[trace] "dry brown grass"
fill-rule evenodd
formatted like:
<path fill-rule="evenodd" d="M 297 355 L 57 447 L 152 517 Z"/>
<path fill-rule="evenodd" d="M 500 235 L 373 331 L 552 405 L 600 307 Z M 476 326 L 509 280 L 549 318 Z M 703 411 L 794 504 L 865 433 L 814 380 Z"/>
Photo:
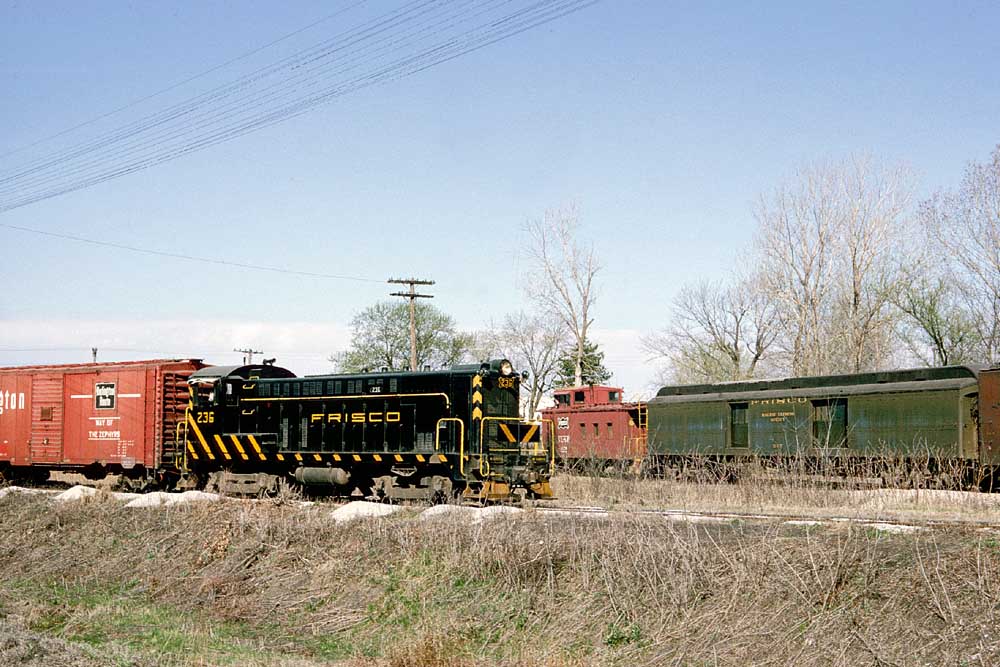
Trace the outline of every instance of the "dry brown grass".
<path fill-rule="evenodd" d="M 530 512 L 477 526 L 413 519 L 413 514 L 336 526 L 320 511 L 305 511 L 286 505 L 231 503 L 136 511 L 107 499 L 59 505 L 38 497 L 7 496 L 0 503 L 0 613 L 52 638 L 87 644 L 123 664 L 206 665 L 386 665 L 392 667 L 659 665 L 835 665 L 1000 664 L 1000 535 L 959 529 L 895 536 L 849 526 L 820 529 L 734 522 L 703 526 L 672 523 L 657 517 L 548 517 Z"/>
<path fill-rule="evenodd" d="M 652 508 L 710 512 L 755 512 L 768 514 L 860 518 L 875 520 L 1000 522 L 1000 494 L 963 490 L 959 474 L 941 475 L 931 478 L 895 459 L 876 460 L 852 477 L 807 473 L 800 462 L 790 461 L 776 466 L 753 460 L 729 464 L 692 460 L 675 477 L 655 478 L 626 474 L 556 475 L 552 483 L 559 505 L 593 505 L 611 508 Z"/>

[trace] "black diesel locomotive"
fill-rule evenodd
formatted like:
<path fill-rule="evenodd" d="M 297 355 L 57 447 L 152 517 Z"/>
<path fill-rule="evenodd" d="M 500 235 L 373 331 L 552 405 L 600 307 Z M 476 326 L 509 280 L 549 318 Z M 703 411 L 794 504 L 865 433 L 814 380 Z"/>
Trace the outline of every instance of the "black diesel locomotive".
<path fill-rule="evenodd" d="M 554 451 L 542 445 L 541 423 L 520 420 L 518 408 L 521 378 L 506 359 L 476 364 L 455 365 L 447 369 L 412 372 L 392 372 L 296 377 L 288 370 L 271 365 L 202 368 L 189 377 L 191 401 L 176 440 L 184 452 L 185 484 L 241 494 L 270 491 L 285 481 L 325 490 L 338 495 L 360 494 L 368 498 L 441 500 L 458 496 L 480 500 L 500 500 L 514 496 L 551 497 L 550 480 Z"/>

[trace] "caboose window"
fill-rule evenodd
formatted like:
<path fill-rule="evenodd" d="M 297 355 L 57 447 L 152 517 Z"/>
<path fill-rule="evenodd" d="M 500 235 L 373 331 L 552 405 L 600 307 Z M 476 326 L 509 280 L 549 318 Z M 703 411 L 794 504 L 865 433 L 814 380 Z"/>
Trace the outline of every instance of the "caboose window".
<path fill-rule="evenodd" d="M 594 422 L 593 426 L 593 430 L 594 436 L 595 438 L 599 437 L 599 424 Z"/>
<path fill-rule="evenodd" d="M 569 394 L 565 393 L 563 394 L 556 394 L 555 398 L 558 405 L 570 405 L 570 398 Z"/>
<path fill-rule="evenodd" d="M 574 402 L 583 402 L 585 399 L 585 393 L 582 391 L 577 391 L 574 395 Z"/>
<path fill-rule="evenodd" d="M 608 391 L 608 401 L 611 403 L 616 403 L 620 401 L 620 396 L 618 391 Z"/>
<path fill-rule="evenodd" d="M 748 403 L 735 403 L 730 405 L 730 415 L 731 447 L 749 447 L 748 419 L 747 413 L 748 409 Z"/>

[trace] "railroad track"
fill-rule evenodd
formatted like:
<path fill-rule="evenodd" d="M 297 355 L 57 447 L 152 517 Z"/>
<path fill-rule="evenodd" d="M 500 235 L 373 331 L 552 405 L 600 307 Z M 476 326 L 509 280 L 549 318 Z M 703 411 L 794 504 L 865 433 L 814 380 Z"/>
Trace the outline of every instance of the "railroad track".
<path fill-rule="evenodd" d="M 630 515 L 658 517 L 679 522 L 717 524 L 738 521 L 750 523 L 772 524 L 777 523 L 804 526 L 826 526 L 849 525 L 893 532 L 914 532 L 930 530 L 965 529 L 1000 531 L 1000 511 L 995 519 L 968 518 L 964 519 L 902 518 L 868 516 L 826 515 L 802 513 L 689 510 L 666 508 L 626 508 L 610 509 L 596 506 L 576 505 L 558 505 L 550 501 L 535 501 L 526 508 L 544 514 L 584 515 L 613 517 Z M 53 494 L 71 487 L 71 483 L 60 481 L 48 481 L 43 483 L 19 486 L 37 492 Z M 344 498 L 320 498 L 311 499 L 317 503 L 334 505 L 344 503 Z"/>
<path fill-rule="evenodd" d="M 868 516 L 824 515 L 797 513 L 718 511 L 699 511 L 672 509 L 609 509 L 590 506 L 558 506 L 540 502 L 533 509 L 543 513 L 584 514 L 598 516 L 613 516 L 630 515 L 658 516 L 666 519 L 696 523 L 722 523 L 736 521 L 763 523 L 782 523 L 805 526 L 842 525 L 852 525 L 877 529 L 888 527 L 896 528 L 898 532 L 911 532 L 936 529 L 977 529 L 1000 530 L 1000 511 L 995 519 L 905 519 Z"/>

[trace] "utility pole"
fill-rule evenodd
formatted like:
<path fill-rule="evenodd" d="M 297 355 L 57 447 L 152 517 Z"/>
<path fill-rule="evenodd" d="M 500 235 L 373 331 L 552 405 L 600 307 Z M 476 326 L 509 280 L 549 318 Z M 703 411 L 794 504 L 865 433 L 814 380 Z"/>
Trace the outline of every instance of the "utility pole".
<path fill-rule="evenodd" d="M 434 281 L 416 279 L 414 278 L 406 279 L 389 279 L 387 282 L 391 284 L 405 284 L 409 285 L 409 292 L 394 292 L 389 295 L 409 298 L 410 332 L 410 367 L 411 371 L 417 371 L 416 350 L 415 302 L 416 298 L 433 298 L 433 295 L 416 293 L 415 288 L 416 285 L 434 285 Z"/>
<path fill-rule="evenodd" d="M 239 349 L 234 348 L 233 352 L 238 352 L 244 354 L 243 361 L 244 365 L 248 365 L 252 364 L 253 354 L 263 354 L 262 351 L 256 350 L 251 349 L 253 348 Z"/>

